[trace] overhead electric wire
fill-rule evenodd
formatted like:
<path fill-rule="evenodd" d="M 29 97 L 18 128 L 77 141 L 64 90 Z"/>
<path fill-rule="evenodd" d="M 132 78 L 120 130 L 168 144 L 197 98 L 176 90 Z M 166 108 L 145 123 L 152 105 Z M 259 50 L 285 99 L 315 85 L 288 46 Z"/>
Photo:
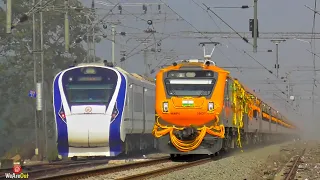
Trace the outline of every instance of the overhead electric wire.
<path fill-rule="evenodd" d="M 189 24 L 189 25 L 195 29 L 200 33 L 206 38 L 207 38 L 212 42 L 214 42 L 210 39 L 212 38 L 207 37 L 203 34 L 193 25 L 188 21 L 185 19 L 175 11 L 167 4 L 160 0 L 163 4 L 164 4 L 173 12 L 183 20 Z M 233 63 L 230 58 L 223 53 L 224 52 L 219 49 L 217 50 L 220 51 L 222 55 L 223 55 L 232 63 Z M 130 14 L 133 16 L 143 21 L 147 22 L 148 20 L 142 18 L 133 14 Z M 164 35 L 169 36 L 167 35 L 172 36 L 172 34 L 169 34 L 156 32 L 154 33 Z M 120 26 L 136 29 L 140 30 L 142 29 L 130 27 L 122 25 L 118 25 Z M 127 13 L 129 14 L 132 13 L 124 9 L 121 10 L 128 12 Z M 111 2 L 112 1 L 106 0 L 107 1 L 112 4 L 115 4 Z M 140 44 L 136 47 L 139 47 L 142 43 L 141 41 Z M 133 57 L 131 56 L 127 57 L 126 56 L 126 61 L 129 57 Z M 242 72 L 239 69 L 237 70 L 240 72 Z M 177 36 L 179 37 L 179 35 L 174 35 Z M 147 37 L 145 40 L 148 39 Z M 142 51 L 145 50 L 144 48 Z M 139 50 L 138 54 L 140 52 Z M 168 38 L 167 36 L 166 38 Z"/>
<path fill-rule="evenodd" d="M 213 39 L 209 37 L 204 35 L 202 32 L 191 23 L 184 18 L 178 13 L 170 7 L 167 3 L 163 2 L 163 0 L 159 0 L 164 4 L 173 12 L 183 20 L 186 22 L 199 33 L 204 37 L 208 39 L 209 41 L 214 42 L 211 40 Z M 218 47 L 218 49 L 224 57 L 225 56 L 233 65 L 233 63 L 230 58 L 223 53 L 223 51 L 221 51 Z M 240 72 L 242 72 L 239 69 L 237 70 Z"/>
<path fill-rule="evenodd" d="M 314 30 L 315 32 L 316 17 L 317 1 L 318 0 L 315 0 L 314 3 L 314 9 L 313 18 L 312 33 L 312 37 L 311 41 L 312 47 L 313 52 L 315 52 L 315 35 Z M 316 79 L 315 62 L 315 53 L 313 53 L 313 61 L 314 73 L 313 78 L 314 82 L 312 90 L 312 112 L 314 116 L 314 94 L 316 83 Z"/>
<path fill-rule="evenodd" d="M 256 59 L 244 50 L 242 50 L 244 54 L 245 54 L 255 61 L 256 62 L 262 67 L 266 70 L 271 74 L 273 74 L 276 78 L 276 75 L 274 75 L 273 71 L 270 70 Z M 222 31 L 220 27 L 219 27 L 213 18 L 210 14 L 208 14 L 211 19 L 219 29 L 220 31 L 221 33 Z M 208 13 L 206 10 L 197 3 L 193 0 L 192 0 L 194 3 L 206 12 Z M 237 50 L 239 49 L 228 39 L 228 42 Z M 208 6 L 204 4 L 205 7 L 209 7 Z"/>
<path fill-rule="evenodd" d="M 216 13 L 212 10 L 211 11 L 210 7 L 208 7 L 205 3 L 201 3 L 208 9 L 206 10 L 211 12 L 217 17 L 225 24 L 233 31 L 241 38 L 247 43 L 248 43 L 253 46 L 246 37 L 241 36 L 239 33 L 226 22 Z"/>
<path fill-rule="evenodd" d="M 273 73 L 274 72 L 270 70 L 256 59 L 251 55 L 245 51 L 243 49 L 243 53 L 247 55 L 256 62 L 262 67 L 277 78 L 277 76 Z M 205 8 L 201 7 L 198 3 L 194 2 L 196 1 L 194 0 L 191 1 L 207 13 L 211 19 L 218 28 L 220 31 L 220 32 L 222 31 L 220 27 L 217 24 L 213 18 L 208 12 Z M 230 27 L 235 33 L 241 37 L 242 37 L 241 35 L 228 24 L 219 16 L 213 11 L 209 8 L 210 11 L 214 14 L 222 21 Z M 281 94 L 287 94 L 284 91 L 279 88 L 276 84 L 272 83 L 276 89 L 280 91 L 281 92 L 283 93 Z M 228 41 L 233 47 L 237 49 L 235 45 L 228 40 Z M 209 7 L 206 4 L 202 3 L 207 9 Z"/>
<path fill-rule="evenodd" d="M 107 17 L 109 16 L 110 12 L 112 12 L 113 9 L 117 7 L 119 3 L 118 2 L 115 6 L 114 5 L 110 11 L 109 9 L 109 12 L 98 21 L 90 26 L 88 29 L 95 27 L 97 25 Z M 82 40 L 84 36 L 88 34 L 89 33 L 87 30 L 87 32 L 82 35 L 83 36 L 79 36 L 75 39 L 79 39 L 80 38 Z M 74 47 L 75 45 L 76 43 L 77 45 L 76 41 L 74 42 L 70 45 L 70 47 Z"/>
<path fill-rule="evenodd" d="M 151 45 L 156 45 L 157 43 L 155 38 L 154 33 L 151 33 L 151 35 L 148 36 L 136 46 L 128 53 L 126 58 L 125 61 L 127 60 L 134 55 L 135 55 L 141 52 L 142 51 L 143 51 L 150 47 L 151 46 L 148 46 L 141 50 L 137 52 L 132 55 L 129 54 L 131 53 L 142 44 L 143 44 L 143 42 L 147 40 L 152 35 L 154 36 L 154 41 L 156 42 Z M 142 20 L 143 21 L 147 22 L 149 21 L 140 17 L 144 15 L 138 16 L 137 16 L 134 14 L 124 9 L 121 10 L 128 12 L 126 13 L 130 14 L 138 19 Z M 106 0 L 110 3 L 114 5 L 114 3 L 108 0 Z M 169 37 L 164 37 L 166 38 L 161 39 L 161 41 L 167 38 Z M 119 3 L 117 5 L 121 3 L 119 1 Z"/>
<path fill-rule="evenodd" d="M 127 59 L 143 51 L 156 44 L 158 42 L 155 42 L 153 43 L 138 51 L 137 51 L 129 56 L 126 57 L 126 59 Z M 160 39 L 162 41 L 170 37 L 171 36 L 167 36 Z M 140 43 L 139 46 L 141 45 Z M 151 37 L 151 34 L 150 35 Z"/>
<path fill-rule="evenodd" d="M 274 73 L 270 70 L 256 59 L 250 55 L 250 54 L 243 50 L 242 50 L 244 54 L 245 54 L 255 61 L 256 62 L 266 70 L 270 73 L 272 74 Z M 220 31 L 221 32 L 222 32 L 221 28 L 218 25 L 212 16 L 206 11 L 204 7 L 201 7 L 197 2 L 196 4 L 195 0 L 192 0 L 195 4 L 206 12 L 210 18 L 218 28 Z M 227 37 L 228 42 L 237 50 L 240 52 L 240 51 Z M 205 7 L 209 7 L 208 6 L 204 4 Z M 221 16 L 220 18 L 222 19 Z"/>
<path fill-rule="evenodd" d="M 206 8 L 204 8 L 194 0 L 192 0 L 192 2 L 202 9 L 202 10 L 206 12 L 207 14 L 217 27 L 218 28 L 220 32 L 222 32 L 221 28 L 219 26 L 212 16 L 204 9 Z M 227 40 L 235 49 L 239 51 L 236 46 L 232 43 L 231 42 L 228 38 Z M 229 58 L 227 57 L 228 60 L 234 65 L 233 61 Z M 239 68 L 236 68 L 241 74 L 242 72 Z M 224 55 L 224 53 L 219 49 L 222 54 Z"/>

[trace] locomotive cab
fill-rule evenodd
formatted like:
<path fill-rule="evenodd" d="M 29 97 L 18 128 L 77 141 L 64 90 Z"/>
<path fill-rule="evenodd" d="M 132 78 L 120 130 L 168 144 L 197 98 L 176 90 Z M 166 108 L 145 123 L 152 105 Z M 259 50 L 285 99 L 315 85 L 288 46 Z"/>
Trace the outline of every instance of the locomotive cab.
<path fill-rule="evenodd" d="M 63 83 L 63 87 L 68 105 L 70 110 L 69 114 L 61 113 L 65 120 L 68 121 L 69 137 L 69 145 L 75 147 L 104 147 L 108 145 L 107 133 L 109 133 L 102 128 L 102 123 L 106 125 L 111 122 L 104 120 L 106 118 L 112 121 L 112 117 L 117 115 L 118 111 L 115 102 L 111 102 L 118 80 L 117 74 L 112 70 L 96 67 L 86 67 L 82 68 L 76 68 L 65 72 L 62 78 Z M 83 141 L 83 136 L 87 136 L 88 142 Z M 109 106 L 114 106 L 113 108 L 109 108 Z M 86 114 L 91 116 L 82 116 Z"/>
<path fill-rule="evenodd" d="M 161 119 L 171 124 L 179 126 L 189 126 L 193 125 L 198 126 L 208 123 L 214 119 L 213 115 L 220 105 L 223 100 L 219 97 L 219 93 L 223 92 L 225 80 L 227 73 L 215 66 L 209 61 L 204 62 L 202 61 L 195 62 L 195 59 L 188 62 L 184 61 L 178 65 L 175 62 L 172 67 L 165 72 L 157 74 L 157 85 L 163 84 L 163 90 L 158 90 L 156 97 L 156 108 L 157 113 L 162 115 Z"/>
<path fill-rule="evenodd" d="M 212 61 L 192 60 L 185 60 L 161 70 L 156 77 L 156 104 L 155 104 L 157 116 L 155 128 L 165 125 L 167 127 L 172 127 L 168 147 L 164 146 L 162 149 L 163 151 L 174 152 L 173 146 L 181 152 L 201 154 L 211 154 L 221 147 L 221 142 L 216 139 L 224 137 L 224 126 L 219 121 L 219 115 L 223 107 L 223 96 L 225 84 L 228 72 L 216 66 Z M 160 144 L 164 144 L 168 137 L 157 134 L 158 130 L 154 128 L 155 136 L 160 138 Z M 202 141 L 206 142 L 210 144 L 210 150 L 204 146 L 198 147 Z"/>

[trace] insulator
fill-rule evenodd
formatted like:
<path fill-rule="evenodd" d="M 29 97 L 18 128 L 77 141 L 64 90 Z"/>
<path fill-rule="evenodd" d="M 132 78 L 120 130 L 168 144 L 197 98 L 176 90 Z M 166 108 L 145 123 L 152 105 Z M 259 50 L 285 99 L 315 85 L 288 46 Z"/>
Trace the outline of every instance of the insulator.
<path fill-rule="evenodd" d="M 147 11 L 147 6 L 144 4 L 142 7 L 142 8 L 145 14 Z"/>

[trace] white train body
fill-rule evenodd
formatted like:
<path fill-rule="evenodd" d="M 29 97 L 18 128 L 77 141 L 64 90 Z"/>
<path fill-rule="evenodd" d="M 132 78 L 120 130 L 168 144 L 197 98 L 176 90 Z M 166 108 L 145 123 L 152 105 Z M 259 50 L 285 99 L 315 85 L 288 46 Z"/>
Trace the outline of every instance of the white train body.
<path fill-rule="evenodd" d="M 154 107 L 155 99 L 155 84 L 135 74 L 130 74 L 117 67 L 109 67 L 102 65 L 88 64 L 84 64 L 64 70 L 56 75 L 53 85 L 53 101 L 56 126 L 58 154 L 64 157 L 93 156 L 116 156 L 123 152 L 129 152 L 138 149 L 142 149 L 150 146 L 154 147 L 155 143 L 151 134 L 153 127 L 155 115 Z"/>

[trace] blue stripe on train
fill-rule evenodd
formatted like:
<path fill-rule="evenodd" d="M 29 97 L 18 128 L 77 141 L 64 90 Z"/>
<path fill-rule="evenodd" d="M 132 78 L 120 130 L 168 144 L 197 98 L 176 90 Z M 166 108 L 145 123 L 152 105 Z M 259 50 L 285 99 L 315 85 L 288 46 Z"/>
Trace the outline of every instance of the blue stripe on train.
<path fill-rule="evenodd" d="M 121 82 L 119 91 L 116 102 L 117 102 L 117 106 L 119 113 L 119 114 L 113 122 L 111 123 L 110 128 L 109 144 L 110 148 L 110 152 L 112 156 L 116 156 L 122 152 L 122 142 L 120 136 L 120 128 L 121 120 L 122 118 L 125 105 L 125 99 L 126 91 L 127 86 L 125 77 L 120 72 L 121 78 Z M 121 130 L 124 131 L 124 129 Z"/>
<path fill-rule="evenodd" d="M 57 145 L 58 153 L 62 156 L 68 156 L 69 147 L 68 143 L 68 139 L 67 124 L 63 121 L 59 115 L 59 112 L 62 107 L 63 109 L 62 104 L 61 95 L 59 89 L 59 84 L 58 84 L 61 73 L 56 77 L 56 78 L 54 81 L 54 85 L 53 89 L 54 97 L 55 117 L 57 128 Z"/>

